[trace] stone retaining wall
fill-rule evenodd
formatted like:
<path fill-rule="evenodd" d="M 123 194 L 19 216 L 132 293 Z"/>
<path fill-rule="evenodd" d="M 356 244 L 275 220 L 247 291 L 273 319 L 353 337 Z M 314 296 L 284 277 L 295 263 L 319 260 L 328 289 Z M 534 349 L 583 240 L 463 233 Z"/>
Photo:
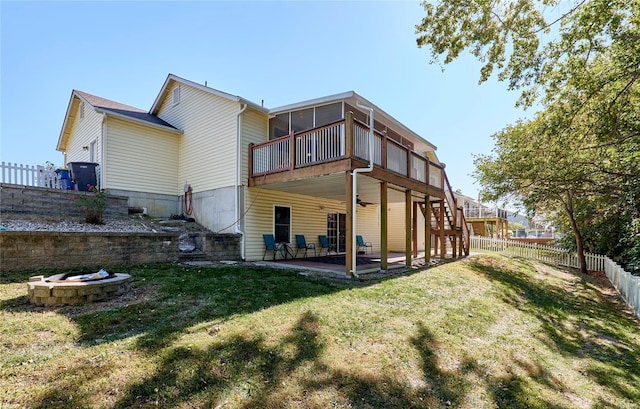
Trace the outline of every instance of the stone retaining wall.
<path fill-rule="evenodd" d="M 62 217 L 81 217 L 83 216 L 72 201 L 75 196 L 86 194 L 93 195 L 92 193 L 36 187 L 1 183 L 0 186 L 0 214 L 5 213 L 35 215 L 54 215 Z M 128 213 L 128 197 L 124 196 L 109 195 L 107 205 L 104 212 L 104 218 L 120 218 L 127 217 Z"/>
<path fill-rule="evenodd" d="M 240 250 L 241 242 L 241 234 L 235 234 L 201 233 L 190 236 L 194 239 L 194 241 L 197 249 L 202 251 L 210 260 L 220 261 L 221 260 L 240 260 L 241 256 Z"/>
<path fill-rule="evenodd" d="M 44 269 L 82 269 L 103 268 L 108 269 L 114 267 L 150 263 L 175 262 L 178 257 L 178 233 L 103 233 L 28 231 L 1 231 L 0 236 L 0 272 L 15 271 L 32 271 Z"/>
<path fill-rule="evenodd" d="M 132 265 L 177 262 L 179 257 L 178 233 L 104 233 L 29 231 L 0 231 L 0 272 L 19 271 L 89 269 L 109 268 Z M 206 233 L 195 236 L 196 246 L 211 260 L 240 260 L 240 235 L 229 235 L 210 233 Z"/>

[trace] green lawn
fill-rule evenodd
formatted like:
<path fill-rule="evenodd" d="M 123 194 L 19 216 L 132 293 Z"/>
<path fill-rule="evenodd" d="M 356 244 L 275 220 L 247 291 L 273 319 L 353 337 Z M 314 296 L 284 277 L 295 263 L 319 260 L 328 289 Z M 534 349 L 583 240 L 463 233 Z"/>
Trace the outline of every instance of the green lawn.
<path fill-rule="evenodd" d="M 637 408 L 640 401 L 640 326 L 600 278 L 589 277 L 520 259 L 483 255 L 377 283 L 329 282 L 278 270 L 242 267 L 192 268 L 170 265 L 120 269 L 133 275 L 133 293 L 113 302 L 55 309 L 30 306 L 25 295 L 28 274 L 0 276 L 0 408 L 15 408 L 334 408 Z"/>

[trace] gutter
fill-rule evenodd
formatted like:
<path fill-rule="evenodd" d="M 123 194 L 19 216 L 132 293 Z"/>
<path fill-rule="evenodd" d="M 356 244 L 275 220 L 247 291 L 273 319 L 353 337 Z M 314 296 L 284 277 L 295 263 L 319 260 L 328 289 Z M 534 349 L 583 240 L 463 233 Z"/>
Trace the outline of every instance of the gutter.
<path fill-rule="evenodd" d="M 358 107 L 369 111 L 369 165 L 365 168 L 359 168 L 353 169 L 352 174 L 351 172 L 353 185 L 352 194 L 352 227 L 351 231 L 352 235 L 351 242 L 352 269 L 350 273 L 353 278 L 358 278 L 356 261 L 357 251 L 356 226 L 357 184 L 357 173 L 372 172 L 374 165 L 374 160 L 373 155 L 374 151 L 373 147 L 374 137 L 374 112 L 373 108 L 362 104 L 357 100 L 356 104 Z"/>
<path fill-rule="evenodd" d="M 241 114 L 247 109 L 249 105 L 240 103 L 240 109 L 236 114 L 236 163 L 237 161 L 236 169 L 236 177 L 234 189 L 234 206 L 235 228 L 235 233 L 241 234 L 241 260 L 245 261 L 245 233 L 240 228 L 240 211 L 239 194 L 241 167 L 243 162 L 240 157 L 241 152 L 240 141 L 241 136 L 240 132 Z"/>

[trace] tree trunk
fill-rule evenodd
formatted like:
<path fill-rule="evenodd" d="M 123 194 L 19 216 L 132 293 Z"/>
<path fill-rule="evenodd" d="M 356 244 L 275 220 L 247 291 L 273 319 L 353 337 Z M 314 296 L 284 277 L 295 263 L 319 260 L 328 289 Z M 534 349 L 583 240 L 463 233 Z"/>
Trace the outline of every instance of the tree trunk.
<path fill-rule="evenodd" d="M 584 252 L 584 241 L 576 220 L 574 215 L 573 202 L 573 195 L 569 192 L 567 195 L 567 200 L 563 203 L 571 224 L 571 227 L 576 241 L 577 249 L 577 253 L 579 264 L 580 272 L 584 274 L 588 273 L 586 262 L 586 258 Z"/>

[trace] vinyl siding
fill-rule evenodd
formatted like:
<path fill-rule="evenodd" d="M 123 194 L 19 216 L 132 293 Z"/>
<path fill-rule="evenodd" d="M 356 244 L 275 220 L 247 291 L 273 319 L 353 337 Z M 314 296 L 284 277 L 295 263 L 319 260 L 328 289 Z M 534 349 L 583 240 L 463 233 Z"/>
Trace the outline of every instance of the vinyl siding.
<path fill-rule="evenodd" d="M 178 147 L 181 136 L 176 134 L 152 128 L 113 118 L 108 118 L 105 127 L 108 142 L 105 154 L 105 160 L 109 165 L 105 175 L 107 183 L 105 187 L 142 192 L 175 195 L 176 191 L 178 168 Z"/>
<path fill-rule="evenodd" d="M 245 199 L 245 211 L 250 207 L 245 216 L 245 257 L 249 260 L 260 260 L 264 253 L 264 247 L 263 234 L 273 234 L 273 218 L 274 206 L 287 206 L 291 208 L 292 215 L 291 226 L 291 241 L 295 242 L 295 234 L 304 234 L 307 242 L 312 243 L 319 249 L 318 235 L 327 235 L 327 213 L 345 213 L 345 206 L 342 202 L 315 197 L 288 193 L 259 188 L 249 188 Z M 380 236 L 379 209 L 377 205 L 370 205 L 365 208 L 358 206 L 357 213 L 357 234 L 362 234 L 366 241 L 371 241 L 375 251 L 379 251 Z M 295 249 L 295 243 L 291 246 Z"/>
<path fill-rule="evenodd" d="M 176 190 L 177 195 L 183 192 L 183 185 L 186 181 L 191 185 L 194 193 L 235 185 L 235 173 L 236 155 L 235 151 L 236 125 L 236 115 L 240 108 L 240 104 L 189 86 L 174 82 L 168 88 L 168 92 L 158 111 L 158 116 L 183 132 L 179 145 L 179 166 Z M 173 89 L 180 85 L 180 102 L 176 105 L 172 104 Z"/>
<path fill-rule="evenodd" d="M 91 105 L 85 103 L 84 114 L 84 118 L 80 118 L 79 111 L 80 101 L 78 98 L 74 98 L 72 110 L 73 108 L 76 114 L 72 125 L 71 132 L 67 146 L 66 157 L 67 163 L 72 162 L 90 162 L 90 151 L 82 149 L 85 146 L 89 146 L 92 142 L 96 141 L 96 151 L 95 162 L 102 164 L 102 137 L 102 114 L 96 113 Z"/>
<path fill-rule="evenodd" d="M 268 115 L 260 112 L 248 109 L 241 115 L 241 127 L 242 131 L 241 148 L 242 171 L 240 183 L 246 186 L 248 183 L 248 145 L 251 143 L 258 144 L 268 141 Z"/>
<path fill-rule="evenodd" d="M 390 203 L 388 207 L 390 209 L 388 212 L 388 241 L 389 251 L 400 252 L 405 252 L 405 203 Z M 420 251 L 424 250 L 425 245 L 424 234 L 424 217 L 418 208 L 418 219 L 417 234 L 418 250 Z"/>

